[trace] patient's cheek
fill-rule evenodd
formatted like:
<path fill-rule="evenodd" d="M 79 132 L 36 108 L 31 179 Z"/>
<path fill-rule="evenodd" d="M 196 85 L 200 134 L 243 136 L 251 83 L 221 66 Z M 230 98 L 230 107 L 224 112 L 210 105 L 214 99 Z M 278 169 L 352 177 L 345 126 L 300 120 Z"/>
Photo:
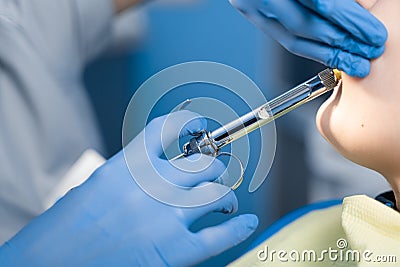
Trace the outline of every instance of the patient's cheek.
<path fill-rule="evenodd" d="M 391 175 L 400 171 L 399 164 L 393 163 L 393 159 L 398 158 L 398 154 L 400 150 L 400 115 L 400 106 L 395 98 L 400 99 L 399 88 L 385 85 L 391 80 L 379 79 L 385 75 L 376 70 L 372 74 L 365 79 L 359 79 L 343 75 L 343 86 L 342 91 L 337 92 L 321 106 L 317 118 L 317 125 L 322 135 L 344 156 L 354 162 L 375 170 L 384 175 Z M 373 67 L 380 66 L 381 61 L 374 62 Z M 379 76 L 375 76 L 378 72 Z"/>
<path fill-rule="evenodd" d="M 400 77 L 400 0 L 386 0 L 374 1 L 362 0 L 362 5 L 373 5 L 371 12 L 386 25 L 389 35 L 385 52 L 381 57 L 371 62 L 371 74 L 364 79 L 353 78 L 345 74 L 343 76 L 343 88 L 341 92 L 337 92 L 321 106 L 317 118 L 317 125 L 322 135 L 342 154 L 349 159 L 357 163 L 376 170 L 386 176 L 400 175 L 400 165 L 397 161 L 400 153 L 400 86 L 398 81 Z"/>

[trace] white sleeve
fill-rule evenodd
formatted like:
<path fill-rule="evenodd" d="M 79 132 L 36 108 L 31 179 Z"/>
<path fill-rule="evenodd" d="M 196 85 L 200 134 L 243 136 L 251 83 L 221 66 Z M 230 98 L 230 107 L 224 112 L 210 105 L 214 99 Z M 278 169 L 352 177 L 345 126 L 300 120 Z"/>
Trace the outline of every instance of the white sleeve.
<path fill-rule="evenodd" d="M 87 148 L 102 148 L 101 142 L 87 95 L 81 84 L 82 69 L 87 60 L 105 48 L 107 40 L 111 38 L 111 30 L 114 11 L 111 0 L 0 0 L 0 243 L 10 238 L 30 220 L 43 212 L 42 201 L 57 184 L 82 151 Z"/>
<path fill-rule="evenodd" d="M 77 17 L 79 28 L 79 32 L 83 54 L 86 60 L 89 60 L 105 49 L 111 40 L 112 27 L 114 11 L 113 0 L 68 0 L 76 2 L 77 10 Z"/>
<path fill-rule="evenodd" d="M 108 46 L 112 36 L 112 25 L 114 17 L 114 11 L 113 0 L 31 0 L 27 1 L 21 0 L 0 0 L 0 20 L 2 16 L 15 23 L 21 30 L 21 34 L 26 35 L 26 42 L 34 48 L 34 52 L 39 54 L 50 68 L 58 68 L 60 64 L 63 65 L 65 59 L 69 63 L 76 63 L 84 64 L 89 60 L 96 56 Z M 72 68 L 70 64 L 67 67 Z"/>
<path fill-rule="evenodd" d="M 94 171 L 106 162 L 105 158 L 101 156 L 98 152 L 92 149 L 89 149 L 85 151 L 64 176 L 46 197 L 43 202 L 43 205 L 46 210 L 52 206 L 62 197 L 72 189 L 80 185 L 88 179 Z"/>

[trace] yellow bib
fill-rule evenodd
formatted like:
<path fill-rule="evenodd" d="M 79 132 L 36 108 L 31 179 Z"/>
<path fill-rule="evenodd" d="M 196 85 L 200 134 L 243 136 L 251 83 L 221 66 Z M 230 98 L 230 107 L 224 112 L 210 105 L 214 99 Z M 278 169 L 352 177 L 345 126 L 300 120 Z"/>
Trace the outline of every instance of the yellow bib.
<path fill-rule="evenodd" d="M 234 262 L 229 266 L 294 266 L 299 267 L 332 266 L 343 267 L 356 266 L 360 267 L 379 266 L 400 266 L 400 213 L 367 196 L 353 196 L 344 199 L 342 206 L 335 206 L 321 210 L 317 210 L 309 213 L 286 226 L 261 244 Z"/>

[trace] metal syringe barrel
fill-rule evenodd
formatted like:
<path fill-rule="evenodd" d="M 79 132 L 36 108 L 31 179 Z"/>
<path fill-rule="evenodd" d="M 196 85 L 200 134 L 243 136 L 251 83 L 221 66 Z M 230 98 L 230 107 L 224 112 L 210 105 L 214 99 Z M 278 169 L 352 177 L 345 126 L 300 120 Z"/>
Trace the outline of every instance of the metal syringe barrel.
<path fill-rule="evenodd" d="M 279 96 L 278 97 L 233 121 L 211 132 L 203 131 L 184 145 L 183 149 L 186 156 L 195 153 L 203 153 L 209 155 L 217 155 L 220 149 L 226 145 L 242 137 L 298 107 L 307 102 L 331 90 L 336 87 L 341 79 L 341 75 L 340 71 L 330 69 L 326 69 L 314 77 Z"/>

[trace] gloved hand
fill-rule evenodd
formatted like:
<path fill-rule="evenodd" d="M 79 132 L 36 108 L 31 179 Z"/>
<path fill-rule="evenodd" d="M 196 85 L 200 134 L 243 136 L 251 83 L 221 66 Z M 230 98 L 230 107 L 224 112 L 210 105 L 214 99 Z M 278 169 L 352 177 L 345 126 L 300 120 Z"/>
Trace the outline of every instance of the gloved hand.
<path fill-rule="evenodd" d="M 85 183 L 69 192 L 51 208 L 29 224 L 0 249 L 0 262 L 8 266 L 183 266 L 195 264 L 234 246 L 247 238 L 256 228 L 258 221 L 255 215 L 240 215 L 217 226 L 206 228 L 194 233 L 189 230 L 189 226 L 196 220 L 207 213 L 214 211 L 229 213 L 236 211 L 238 204 L 234 192 L 229 189 L 227 194 L 215 201 L 203 206 L 183 208 L 164 204 L 145 193 L 132 178 L 125 161 L 124 153 L 120 152 L 98 169 Z M 127 152 L 136 157 L 133 161 L 136 165 L 129 168 L 147 169 L 152 164 L 156 165 L 158 174 L 174 183 L 184 186 L 193 186 L 206 183 L 208 192 L 216 194 L 227 191 L 225 186 L 210 182 L 222 174 L 226 168 L 221 161 L 214 160 L 208 168 L 198 172 L 188 172 L 176 168 L 160 157 L 162 146 L 168 146 L 179 134 L 184 135 L 206 128 L 205 120 L 200 118 L 194 113 L 187 111 L 181 111 L 176 113 L 153 120 L 126 148 Z M 155 172 L 147 171 L 149 180 L 161 178 L 152 176 Z M 211 159 L 203 156 L 199 161 Z M 160 139 L 162 129 L 164 133 Z M 190 192 L 190 187 L 185 190 Z"/>
<path fill-rule="evenodd" d="M 385 26 L 376 18 L 354 0 L 230 0 L 231 4 L 239 10 L 252 22 L 291 52 L 297 55 L 312 59 L 332 68 L 337 68 L 352 76 L 364 77 L 370 73 L 370 60 L 379 57 L 384 51 L 384 45 L 387 38 L 387 32 Z"/>

